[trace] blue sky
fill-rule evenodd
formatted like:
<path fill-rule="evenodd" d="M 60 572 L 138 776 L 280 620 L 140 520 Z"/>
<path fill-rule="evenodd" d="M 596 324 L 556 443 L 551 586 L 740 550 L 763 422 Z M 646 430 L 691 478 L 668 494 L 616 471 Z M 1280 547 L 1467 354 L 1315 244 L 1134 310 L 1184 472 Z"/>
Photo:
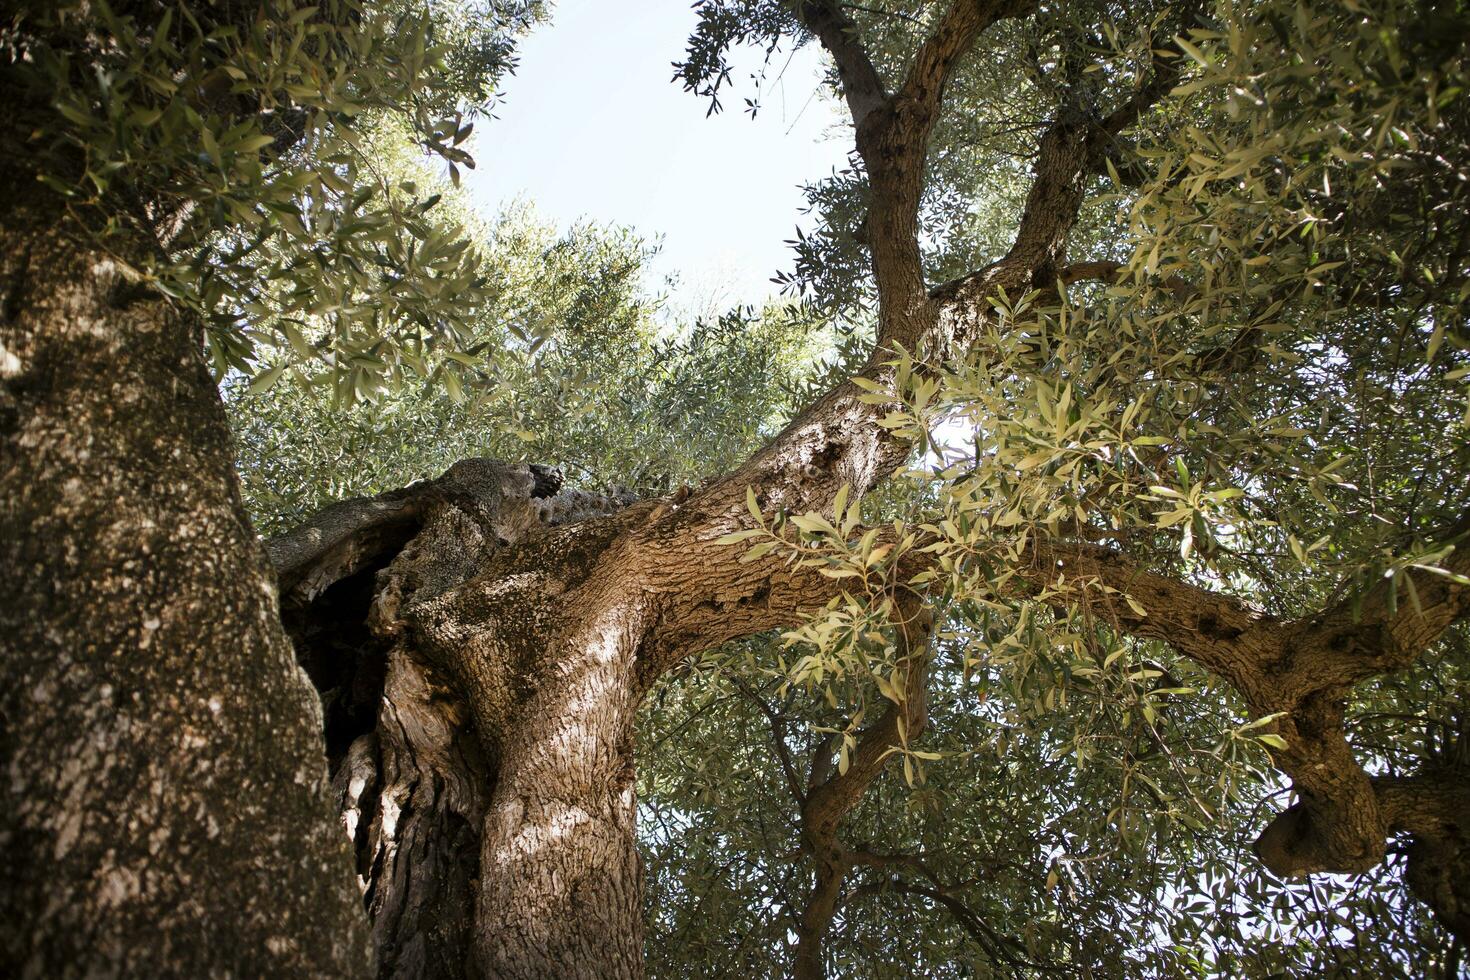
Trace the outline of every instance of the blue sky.
<path fill-rule="evenodd" d="M 688 0 L 642 0 L 616 4 L 603 0 L 561 0 L 550 21 L 522 43 L 519 72 L 505 84 L 497 118 L 477 126 L 476 162 L 466 182 L 479 206 L 491 212 L 521 196 L 533 202 L 541 214 L 561 227 L 582 218 L 631 225 L 647 236 L 663 235 L 664 250 L 653 271 L 656 279 L 676 275 L 675 306 L 700 310 L 762 300 L 775 289 L 767 280 L 791 264 L 785 244 L 802 218 L 800 185 L 844 166 L 851 139 L 835 104 L 819 90 L 822 54 L 815 46 L 779 53 L 763 93 L 761 111 L 754 120 L 745 112 L 743 98 L 755 92 L 748 76 L 761 65 L 758 52 L 738 59 L 724 113 L 706 119 L 707 104 L 670 80 L 696 18 Z"/>

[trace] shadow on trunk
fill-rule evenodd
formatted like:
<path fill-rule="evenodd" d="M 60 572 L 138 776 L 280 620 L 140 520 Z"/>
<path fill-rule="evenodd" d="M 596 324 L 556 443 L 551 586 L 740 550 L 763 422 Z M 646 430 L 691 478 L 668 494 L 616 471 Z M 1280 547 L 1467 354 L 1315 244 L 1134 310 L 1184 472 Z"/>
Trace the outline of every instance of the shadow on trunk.
<path fill-rule="evenodd" d="M 286 603 L 284 618 L 302 664 L 322 697 L 328 762 L 346 831 L 352 840 L 381 977 L 462 977 L 471 975 L 473 913 L 479 876 L 480 827 L 493 779 L 493 766 L 482 748 L 467 709 L 449 681 L 415 658 L 406 646 L 376 634 L 368 625 L 379 574 L 413 533 L 384 538 L 389 552 L 308 600 Z"/>

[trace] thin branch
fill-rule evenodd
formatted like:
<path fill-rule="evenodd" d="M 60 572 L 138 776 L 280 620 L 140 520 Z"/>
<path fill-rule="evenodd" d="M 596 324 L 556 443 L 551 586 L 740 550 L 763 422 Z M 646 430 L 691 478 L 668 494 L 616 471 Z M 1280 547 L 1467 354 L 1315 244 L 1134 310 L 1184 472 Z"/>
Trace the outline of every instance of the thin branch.
<path fill-rule="evenodd" d="M 799 806 L 804 806 L 807 797 L 802 789 L 785 737 L 785 717 L 778 712 L 758 693 L 738 678 L 731 677 L 732 683 L 746 699 L 755 705 L 767 719 L 771 729 L 773 746 L 791 794 Z"/>
<path fill-rule="evenodd" d="M 1050 973 L 1062 972 L 1064 968 L 1058 965 L 1034 961 L 1024 956 L 1022 943 L 1001 934 L 990 926 L 965 903 L 945 890 L 893 880 L 874 887 L 865 886 L 862 891 L 873 894 L 889 891 L 926 897 L 947 910 L 962 929 L 990 956 L 1016 968 L 1024 968 Z"/>
<path fill-rule="evenodd" d="M 1009 291 L 1050 284 L 1083 200 L 1085 181 L 1103 168 L 1104 162 L 1117 149 L 1119 135 L 1130 127 L 1177 84 L 1184 56 L 1161 29 L 1151 37 L 1152 62 L 1148 78 L 1120 106 L 1099 119 L 1085 106 L 1080 91 L 1065 92 L 1056 116 L 1043 136 L 1038 149 L 1032 186 L 1011 248 L 1000 261 L 934 288 L 930 295 L 954 308 L 980 305 L 1000 287 Z M 1198 20 L 1201 5 L 1194 1 L 1181 10 L 1181 24 L 1192 24 Z"/>
<path fill-rule="evenodd" d="M 801 918 L 794 968 L 798 980 L 821 977 L 825 936 L 836 911 L 841 889 L 852 861 L 838 838 L 838 828 L 879 774 L 893 748 L 921 729 L 926 719 L 927 669 L 932 618 L 918 595 L 907 590 L 897 597 L 899 661 L 905 677 L 903 705 L 891 705 L 881 719 L 864 731 L 845 771 L 812 787 L 800 811 L 804 843 L 815 861 L 814 886 Z"/>
<path fill-rule="evenodd" d="M 1078 282 L 1089 281 L 1116 282 L 1128 267 L 1126 263 L 1108 260 L 1092 261 L 1072 263 L 1059 270 L 1058 278 L 1063 285 L 1070 285 Z M 1198 288 L 1178 274 L 1170 276 L 1163 280 L 1162 285 L 1177 297 L 1185 300 L 1195 297 L 1199 292 Z"/>
<path fill-rule="evenodd" d="M 933 882 L 937 886 L 942 887 L 942 882 L 939 876 L 920 855 L 904 854 L 884 854 L 863 850 L 849 850 L 844 853 L 845 860 L 853 865 L 882 868 L 902 867 L 912 870 Z"/>
<path fill-rule="evenodd" d="M 809 835 L 830 836 L 881 771 L 893 748 L 921 731 L 927 716 L 926 702 L 928 638 L 932 630 L 932 617 L 916 595 L 905 592 L 897 606 L 906 621 L 897 624 L 900 641 L 900 661 L 905 683 L 903 704 L 890 704 L 881 718 L 864 730 L 850 756 L 847 769 L 814 788 L 808 795 L 802 816 Z"/>

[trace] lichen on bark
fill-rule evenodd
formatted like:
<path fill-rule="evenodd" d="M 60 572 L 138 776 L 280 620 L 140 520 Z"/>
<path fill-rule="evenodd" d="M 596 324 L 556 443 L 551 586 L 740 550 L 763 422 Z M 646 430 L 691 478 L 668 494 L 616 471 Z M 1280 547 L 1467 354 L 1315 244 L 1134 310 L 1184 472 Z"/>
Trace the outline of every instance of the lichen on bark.
<path fill-rule="evenodd" d="M 4 822 L 0 826 L 0 973 L 26 977 L 141 975 L 361 976 L 368 968 L 363 920 L 331 814 L 316 701 L 280 625 L 273 575 L 239 502 L 223 408 L 203 360 L 199 324 L 161 297 L 125 290 L 126 268 L 62 224 L 12 208 L 0 229 L 0 280 L 7 284 L 0 334 L 5 363 L 0 383 L 0 705 Z"/>

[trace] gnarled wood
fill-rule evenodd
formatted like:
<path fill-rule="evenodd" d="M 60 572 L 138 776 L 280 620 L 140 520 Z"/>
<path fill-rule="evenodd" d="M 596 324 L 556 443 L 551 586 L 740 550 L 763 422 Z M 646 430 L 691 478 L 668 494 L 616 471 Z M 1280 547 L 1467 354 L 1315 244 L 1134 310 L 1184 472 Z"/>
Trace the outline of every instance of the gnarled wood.
<path fill-rule="evenodd" d="M 614 514 L 629 501 L 562 489 L 554 471 L 474 459 L 455 464 L 442 478 L 382 497 L 341 506 L 271 544 L 287 588 L 288 621 L 327 701 L 327 728 L 347 830 L 355 842 L 381 973 L 388 976 L 631 977 L 641 974 L 640 877 L 634 832 L 630 725 L 640 696 L 635 667 L 638 606 L 603 573 L 609 546 L 629 524 L 648 517 L 652 503 Z"/>

